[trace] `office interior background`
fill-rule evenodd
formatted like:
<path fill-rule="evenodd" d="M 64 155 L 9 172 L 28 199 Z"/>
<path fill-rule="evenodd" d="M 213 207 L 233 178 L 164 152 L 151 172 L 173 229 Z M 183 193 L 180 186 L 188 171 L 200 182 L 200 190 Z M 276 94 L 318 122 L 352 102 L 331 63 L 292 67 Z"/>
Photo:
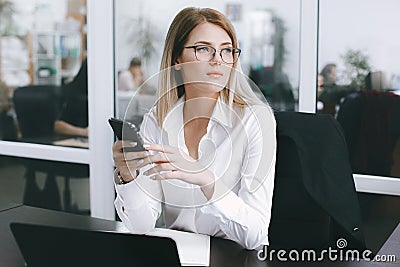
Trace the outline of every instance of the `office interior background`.
<path fill-rule="evenodd" d="M 227 15 L 236 29 L 242 54 L 240 59 L 244 73 L 252 79 L 275 110 L 331 114 L 342 126 L 345 134 L 366 230 L 367 244 L 376 251 L 400 220 L 400 110 L 398 97 L 400 90 L 399 37 L 396 33 L 400 25 L 399 12 L 400 2 L 396 0 L 324 0 L 206 1 L 66 0 L 0 0 L 0 139 L 0 201 L 15 202 L 102 218 L 115 219 L 112 157 L 111 148 L 115 138 L 106 120 L 112 116 L 121 117 L 138 122 L 155 101 L 155 79 L 150 79 L 158 72 L 166 32 L 175 14 L 186 6 L 212 7 Z M 88 103 L 87 113 L 89 128 L 88 138 L 55 135 L 51 130 L 61 111 L 69 91 L 73 87 L 84 87 L 84 98 Z M 143 73 L 149 80 L 131 102 L 134 93 L 118 90 L 118 74 L 127 69 L 133 56 L 141 59 Z M 75 82 L 85 59 L 87 59 L 87 85 Z M 333 81 L 324 76 L 319 83 L 324 67 L 334 66 Z M 362 105 L 357 99 L 365 99 Z M 129 103 L 129 112 L 125 114 Z"/>

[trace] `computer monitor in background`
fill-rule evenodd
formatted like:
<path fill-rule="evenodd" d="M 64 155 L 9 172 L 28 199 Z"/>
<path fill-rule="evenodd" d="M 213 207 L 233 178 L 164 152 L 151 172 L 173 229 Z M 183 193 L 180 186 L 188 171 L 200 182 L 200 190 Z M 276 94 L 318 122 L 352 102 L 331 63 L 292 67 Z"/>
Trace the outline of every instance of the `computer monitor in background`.
<path fill-rule="evenodd" d="M 366 82 L 365 80 L 366 85 L 366 89 L 371 90 L 381 90 L 386 89 L 385 78 L 385 76 L 383 72 L 381 71 L 376 71 L 374 72 L 369 72 L 367 76 L 366 77 Z"/>

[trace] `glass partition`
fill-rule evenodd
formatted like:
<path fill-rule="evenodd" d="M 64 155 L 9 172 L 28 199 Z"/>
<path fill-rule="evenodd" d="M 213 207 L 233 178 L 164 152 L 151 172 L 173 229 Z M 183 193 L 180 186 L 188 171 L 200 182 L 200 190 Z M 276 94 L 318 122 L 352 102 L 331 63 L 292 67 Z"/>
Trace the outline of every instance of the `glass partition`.
<path fill-rule="evenodd" d="M 400 25 L 398 14 L 400 7 L 400 2 L 395 0 L 360 0 L 348 1 L 342 0 L 336 1 L 320 0 L 319 21 L 319 46 L 318 101 L 317 106 L 318 112 L 330 114 L 336 118 L 343 128 L 349 150 L 350 158 L 354 173 L 368 175 L 391 177 L 400 177 L 400 102 L 399 98 L 400 90 L 400 72 L 399 57 L 400 37 L 396 33 Z"/>
<path fill-rule="evenodd" d="M 15 141 L 87 148 L 88 124 L 87 83 L 86 45 L 86 0 L 57 0 L 53 1 L 43 0 L 32 1 L 14 0 L 0 1 L 0 111 L 0 140 Z"/>
<path fill-rule="evenodd" d="M 0 140 L 13 142 L 2 142 L 1 153 L 20 157 L 0 156 L 0 201 L 5 203 L 12 202 L 45 208 L 90 215 L 89 192 L 89 165 L 83 164 L 26 158 L 29 157 L 70 161 L 87 163 L 86 157 L 87 150 L 55 147 L 62 146 L 81 148 L 88 148 L 88 92 L 86 50 L 86 0 L 1 0 L 0 5 Z M 35 144 L 55 145 L 53 146 L 39 146 Z"/>

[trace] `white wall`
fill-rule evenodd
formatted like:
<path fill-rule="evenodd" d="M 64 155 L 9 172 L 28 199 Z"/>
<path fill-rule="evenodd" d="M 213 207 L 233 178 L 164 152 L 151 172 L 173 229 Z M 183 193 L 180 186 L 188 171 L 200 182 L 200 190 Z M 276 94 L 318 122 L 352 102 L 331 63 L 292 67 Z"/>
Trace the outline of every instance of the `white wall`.
<path fill-rule="evenodd" d="M 319 71 L 326 63 L 336 63 L 340 72 L 344 67 L 343 61 L 340 56 L 348 49 L 359 49 L 369 55 L 372 68 L 376 71 L 380 70 L 385 72 L 388 81 L 393 74 L 400 75 L 400 36 L 399 32 L 400 26 L 400 0 L 395 0 L 320 0 L 320 23 L 319 46 Z"/>

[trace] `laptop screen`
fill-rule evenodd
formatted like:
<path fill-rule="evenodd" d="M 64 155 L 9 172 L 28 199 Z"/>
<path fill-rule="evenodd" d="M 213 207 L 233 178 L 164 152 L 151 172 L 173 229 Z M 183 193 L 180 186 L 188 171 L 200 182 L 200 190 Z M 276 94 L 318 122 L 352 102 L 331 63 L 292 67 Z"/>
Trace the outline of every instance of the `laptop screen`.
<path fill-rule="evenodd" d="M 65 266 L 97 266 L 166 266 L 181 266 L 175 242 L 171 238 L 140 235 L 92 230 L 87 230 L 21 223 L 11 223 L 10 227 L 28 267 Z"/>

